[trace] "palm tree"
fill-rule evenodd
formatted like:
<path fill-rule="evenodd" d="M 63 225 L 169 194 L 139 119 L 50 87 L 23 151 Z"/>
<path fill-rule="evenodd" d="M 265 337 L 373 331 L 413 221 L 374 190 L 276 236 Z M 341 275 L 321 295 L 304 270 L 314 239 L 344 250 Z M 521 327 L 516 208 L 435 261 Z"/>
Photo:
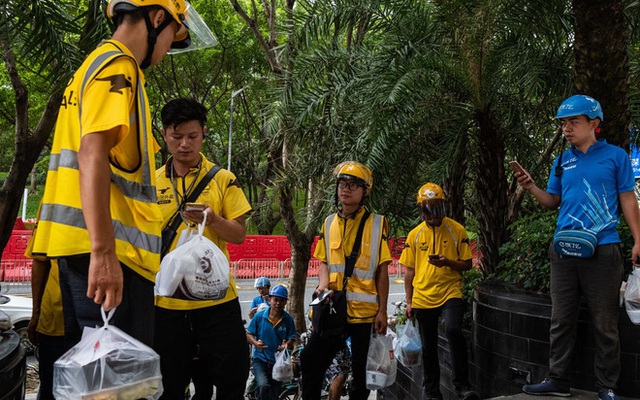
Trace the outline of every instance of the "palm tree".
<path fill-rule="evenodd" d="M 523 8 L 521 2 L 494 0 L 470 3 L 465 1 L 421 2 L 408 0 L 393 2 L 342 2 L 336 7 L 333 2 L 299 3 L 306 17 L 298 43 L 314 43 L 298 52 L 295 65 L 293 109 L 297 120 L 322 129 L 328 135 L 314 136 L 315 144 L 330 147 L 363 157 L 379 174 L 383 196 L 375 201 L 378 210 L 392 214 L 395 222 L 406 227 L 415 215 L 414 194 L 421 183 L 430 180 L 445 184 L 456 207 L 454 215 L 463 221 L 467 209 L 476 221 L 487 273 L 499 263 L 499 248 L 508 238 L 507 226 L 516 218 L 521 197 L 516 197 L 516 186 L 509 182 L 510 172 L 505 171 L 506 158 L 517 158 L 529 165 L 544 164 L 550 153 L 543 158 L 533 156 L 555 142 L 549 118 L 551 107 L 564 93 L 570 81 L 566 24 L 567 5 L 562 3 L 532 1 Z M 359 38 L 350 42 L 349 37 Z"/>
<path fill-rule="evenodd" d="M 603 133 L 609 142 L 627 148 L 629 144 L 630 107 L 629 88 L 629 59 L 627 51 L 630 39 L 630 31 L 625 12 L 626 1 L 618 0 L 602 2 L 594 0 L 572 0 L 575 19 L 575 39 L 573 44 L 575 61 L 575 74 L 574 87 L 576 92 L 590 95 L 599 100 L 602 106 L 606 124 Z"/>

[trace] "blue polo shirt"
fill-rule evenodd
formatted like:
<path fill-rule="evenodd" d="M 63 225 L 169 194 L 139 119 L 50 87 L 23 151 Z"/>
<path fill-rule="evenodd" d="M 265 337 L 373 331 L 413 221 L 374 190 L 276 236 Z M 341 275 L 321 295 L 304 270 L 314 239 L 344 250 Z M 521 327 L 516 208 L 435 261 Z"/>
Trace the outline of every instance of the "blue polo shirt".
<path fill-rule="evenodd" d="M 275 353 L 284 340 L 294 339 L 296 335 L 294 320 L 287 312 L 283 311 L 280 320 L 274 326 L 269 319 L 270 306 L 256 313 L 251 320 L 247 329 L 247 332 L 254 336 L 255 340 L 260 340 L 268 346 L 265 350 L 260 350 L 254 347 L 253 354 L 253 359 L 259 359 L 273 365 L 275 362 Z"/>
<path fill-rule="evenodd" d="M 620 243 L 620 239 L 616 229 L 620 220 L 619 193 L 633 191 L 635 182 L 632 167 L 627 153 L 620 147 L 608 144 L 605 140 L 599 140 L 584 153 L 573 146 L 564 152 L 562 162 L 563 172 L 561 178 L 555 177 L 555 169 L 558 162 L 558 157 L 553 163 L 547 188 L 547 192 L 561 197 L 557 222 L 556 231 L 567 229 L 587 229 L 597 232 L 598 244 Z"/>
<path fill-rule="evenodd" d="M 258 296 L 256 296 L 252 301 L 250 309 L 252 309 L 258 307 L 259 305 L 264 303 L 268 305 L 269 304 L 268 300 L 266 300 L 260 295 Z"/>

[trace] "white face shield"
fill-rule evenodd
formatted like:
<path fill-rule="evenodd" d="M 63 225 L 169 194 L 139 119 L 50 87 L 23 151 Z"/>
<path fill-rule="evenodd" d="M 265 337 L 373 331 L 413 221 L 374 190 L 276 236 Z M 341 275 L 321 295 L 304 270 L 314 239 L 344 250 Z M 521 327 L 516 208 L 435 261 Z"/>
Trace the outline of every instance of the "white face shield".
<path fill-rule="evenodd" d="M 174 54 L 207 48 L 217 45 L 217 40 L 211 31 L 201 17 L 190 3 L 186 2 L 186 8 L 185 13 L 180 15 L 182 23 L 170 50 L 167 54 Z"/>

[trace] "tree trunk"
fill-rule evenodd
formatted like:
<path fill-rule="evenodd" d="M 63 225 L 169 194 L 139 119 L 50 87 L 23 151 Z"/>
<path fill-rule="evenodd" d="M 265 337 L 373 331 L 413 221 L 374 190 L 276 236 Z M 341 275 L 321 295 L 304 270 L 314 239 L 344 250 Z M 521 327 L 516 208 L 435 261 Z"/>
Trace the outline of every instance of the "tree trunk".
<path fill-rule="evenodd" d="M 448 213 L 450 217 L 464 226 L 466 222 L 465 213 L 466 205 L 464 200 L 465 198 L 464 188 L 466 180 L 467 161 L 467 138 L 466 132 L 458 136 L 458 140 L 457 151 L 454 159 L 450 164 L 448 174 L 444 179 L 443 189 L 447 195 L 449 208 Z"/>
<path fill-rule="evenodd" d="M 607 138 L 608 142 L 628 149 L 630 139 L 629 128 L 630 121 L 629 78 L 629 63 L 627 49 L 629 42 L 629 30 L 625 15 L 625 2 L 621 0 L 573 0 L 573 9 L 576 21 L 574 47 L 575 65 L 576 74 L 573 86 L 577 93 L 590 95 L 600 102 L 603 109 L 605 125 L 601 137 Z"/>
<path fill-rule="evenodd" d="M 45 109 L 35 130 L 29 132 L 28 113 L 28 91 L 18 72 L 16 58 L 6 37 L 1 37 L 0 46 L 9 77 L 14 91 L 16 107 L 16 117 L 14 151 L 14 156 L 6 179 L 0 190 L 0 250 L 4 249 L 10 237 L 16 216 L 18 212 L 26 180 L 47 140 L 55 124 L 59 106 L 62 97 L 61 93 L 56 93 L 50 97 Z"/>
<path fill-rule="evenodd" d="M 288 309 L 294 318 L 296 329 L 299 333 L 306 331 L 306 323 L 304 309 L 305 300 L 304 296 L 308 266 L 309 261 L 311 257 L 311 246 L 314 237 L 303 232 L 299 229 L 295 219 L 295 212 L 292 205 L 292 195 L 288 188 L 283 186 L 280 190 L 279 199 L 283 221 L 292 252 L 291 265 L 291 270 L 289 278 L 289 294 Z"/>
<path fill-rule="evenodd" d="M 31 130 L 29 126 L 28 107 L 28 91 L 18 72 L 16 58 L 11 46 L 11 41 L 3 30 L 0 34 L 0 49 L 14 93 L 16 106 L 15 113 L 15 140 L 14 157 L 8 175 L 0 190 L 0 252 L 4 249 L 10 237 L 16 216 L 18 212 L 25 184 L 29 173 L 32 169 L 47 141 L 55 125 L 65 85 L 52 85 L 56 88 L 49 98 L 39 121 L 35 128 Z M 99 20 L 101 0 L 90 0 L 88 7 L 87 19 L 78 46 L 86 53 L 96 45 L 89 40 L 89 33 L 95 29 Z M 62 82 L 67 82 L 68 76 L 54 75 L 52 79 Z"/>
<path fill-rule="evenodd" d="M 36 169 L 32 167 L 30 175 L 30 184 L 28 193 L 31 194 L 35 194 L 37 190 L 37 176 Z"/>
<path fill-rule="evenodd" d="M 479 227 L 479 248 L 482 255 L 481 264 L 484 271 L 489 273 L 494 272 L 500 260 L 499 255 L 499 248 L 508 239 L 507 226 L 507 212 L 508 207 L 507 186 L 504 168 L 505 150 L 502 136 L 488 108 L 476 112 L 475 118 L 479 128 L 478 147 L 478 171 L 475 184 L 478 195 L 478 203 L 474 205 Z"/>

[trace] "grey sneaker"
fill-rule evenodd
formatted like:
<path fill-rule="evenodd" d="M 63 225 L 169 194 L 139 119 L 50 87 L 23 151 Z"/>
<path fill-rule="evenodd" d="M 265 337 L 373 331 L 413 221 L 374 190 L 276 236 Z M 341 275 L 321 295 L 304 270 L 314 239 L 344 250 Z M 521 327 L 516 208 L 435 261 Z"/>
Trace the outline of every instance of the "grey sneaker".
<path fill-rule="evenodd" d="M 524 385 L 522 389 L 524 393 L 532 395 L 539 395 L 554 396 L 567 397 L 571 396 L 570 390 L 566 389 L 561 389 L 556 385 L 551 382 L 547 377 L 542 382 L 535 384 L 530 384 Z M 620 400 L 618 399 L 613 399 L 605 398 L 601 397 L 601 400 Z"/>
<path fill-rule="evenodd" d="M 620 397 L 616 395 L 614 391 L 611 389 L 605 389 L 607 390 L 602 390 L 598 392 L 598 396 L 599 400 L 620 400 Z"/>

